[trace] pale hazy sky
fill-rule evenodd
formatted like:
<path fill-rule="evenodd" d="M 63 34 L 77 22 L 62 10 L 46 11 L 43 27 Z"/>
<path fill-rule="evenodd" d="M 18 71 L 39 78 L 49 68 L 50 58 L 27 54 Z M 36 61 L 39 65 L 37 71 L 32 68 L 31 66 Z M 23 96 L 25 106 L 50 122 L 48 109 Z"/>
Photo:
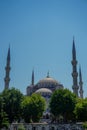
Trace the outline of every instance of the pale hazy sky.
<path fill-rule="evenodd" d="M 86 96 L 87 98 L 87 0 L 0 0 L 0 92 L 4 89 L 4 85 L 5 69 L 7 53 L 9 45 L 10 43 L 11 53 L 11 71 L 10 76 L 11 80 L 10 83 L 10 87 L 14 87 L 20 89 L 25 95 L 26 91 L 26 87 L 30 84 L 31 84 L 31 76 L 32 70 L 34 67 L 35 73 L 35 82 L 36 84 L 39 80 L 44 78 L 47 75 L 48 69 L 51 74 L 49 75 L 63 84 L 65 88 L 70 88 L 68 89 L 72 90 L 72 75 L 71 77 L 72 69 L 71 61 L 72 59 L 72 46 L 73 36 L 75 37 L 75 41 L 77 53 L 78 66 L 79 68 L 79 64 L 81 65 L 83 78 L 84 96 Z"/>

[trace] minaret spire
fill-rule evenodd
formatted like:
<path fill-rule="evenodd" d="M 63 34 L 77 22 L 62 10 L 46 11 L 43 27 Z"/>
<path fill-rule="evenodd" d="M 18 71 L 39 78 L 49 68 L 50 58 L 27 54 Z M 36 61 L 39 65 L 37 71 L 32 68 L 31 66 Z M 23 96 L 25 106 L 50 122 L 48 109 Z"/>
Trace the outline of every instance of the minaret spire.
<path fill-rule="evenodd" d="M 72 54 L 72 59 L 75 60 L 76 60 L 76 52 L 75 45 L 74 38 L 73 36 L 73 41 Z"/>
<path fill-rule="evenodd" d="M 31 80 L 33 86 L 34 84 L 34 68 L 32 71 L 32 82 Z"/>
<path fill-rule="evenodd" d="M 5 89 L 9 89 L 9 84 L 10 80 L 9 76 L 11 67 L 10 69 L 10 47 L 9 45 L 7 57 L 7 61 L 5 69 L 6 71 L 6 75 L 4 79 L 5 83 Z"/>
<path fill-rule="evenodd" d="M 51 77 L 49 75 L 49 70 L 47 73 L 47 78 Z"/>
<path fill-rule="evenodd" d="M 72 90 L 73 88 L 73 93 L 75 93 L 78 97 L 78 88 L 79 90 L 78 82 L 77 78 L 78 78 L 77 66 L 76 53 L 75 44 L 74 39 L 73 37 L 73 41 L 72 52 L 72 63 L 71 61 L 72 65 L 72 71 L 73 83 Z"/>
<path fill-rule="evenodd" d="M 79 68 L 79 85 L 80 89 L 79 94 L 80 92 L 80 98 L 83 98 L 83 85 L 82 76 L 81 69 L 81 65 Z"/>

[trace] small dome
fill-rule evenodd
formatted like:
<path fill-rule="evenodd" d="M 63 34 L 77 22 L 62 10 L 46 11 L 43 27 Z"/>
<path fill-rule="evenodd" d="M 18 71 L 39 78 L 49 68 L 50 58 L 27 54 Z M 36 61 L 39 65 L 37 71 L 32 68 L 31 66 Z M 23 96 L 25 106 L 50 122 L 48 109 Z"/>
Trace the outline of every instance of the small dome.
<path fill-rule="evenodd" d="M 40 93 L 41 95 L 46 94 L 50 94 L 51 96 L 52 92 L 50 89 L 45 88 L 41 88 L 39 89 L 34 93 Z"/>

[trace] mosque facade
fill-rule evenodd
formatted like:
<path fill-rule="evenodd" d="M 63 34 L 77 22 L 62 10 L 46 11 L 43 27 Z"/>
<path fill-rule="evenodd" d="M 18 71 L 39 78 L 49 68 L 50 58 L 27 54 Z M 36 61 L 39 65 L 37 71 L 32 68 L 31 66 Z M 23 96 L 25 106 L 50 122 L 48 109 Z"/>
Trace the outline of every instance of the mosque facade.
<path fill-rule="evenodd" d="M 49 76 L 49 72 L 48 72 L 46 77 L 45 78 L 40 80 L 37 84 L 34 85 L 34 81 L 33 83 L 34 79 L 33 80 L 34 76 L 34 70 L 32 73 L 32 81 L 31 85 L 27 87 L 27 95 L 31 95 L 33 93 L 39 93 L 43 96 L 46 97 L 44 96 L 48 97 L 47 96 L 49 97 L 53 92 L 54 91 L 57 89 L 63 88 L 63 85 L 61 84 L 57 81 Z"/>
<path fill-rule="evenodd" d="M 34 84 L 34 69 L 32 72 L 32 80 L 31 85 L 28 86 L 26 90 L 27 94 L 27 95 L 31 95 L 33 93 L 40 93 L 44 98 L 45 96 L 46 101 L 49 97 L 50 99 L 51 94 L 56 90 L 62 88 L 64 88 L 63 84 L 61 84 L 56 80 L 54 78 L 50 77 L 49 72 L 48 72 L 46 77 L 45 78 L 40 80 L 37 84 Z M 81 66 L 79 69 L 79 75 L 78 75 L 77 68 L 77 62 L 78 64 L 76 57 L 76 53 L 75 42 L 73 38 L 72 53 L 72 62 L 71 60 L 72 68 L 72 78 L 73 82 L 72 87 L 73 93 L 75 93 L 77 97 L 83 98 L 83 83 L 82 79 Z M 79 76 L 79 84 L 78 81 L 78 77 Z"/>
<path fill-rule="evenodd" d="M 40 93 L 46 100 L 48 102 L 53 92 L 58 89 L 62 88 L 62 89 L 64 88 L 63 84 L 62 84 L 56 80 L 54 78 L 50 77 L 49 72 L 48 72 L 46 77 L 45 78 L 40 80 L 39 82 L 35 84 L 34 81 L 34 69 L 32 72 L 32 81 L 30 85 L 26 88 L 26 95 L 29 96 L 33 94 L 31 93 Z M 77 69 L 77 65 L 78 61 L 77 63 L 76 53 L 75 42 L 73 37 L 72 55 L 72 62 L 71 60 L 72 68 L 72 82 L 73 80 L 72 84 L 73 82 L 72 87 L 73 93 L 77 94 L 75 95 L 81 98 L 83 98 L 83 83 L 82 79 L 81 66 L 79 69 L 79 73 L 78 75 Z M 10 75 L 10 69 L 11 71 L 10 62 L 10 48 L 9 46 L 7 57 L 7 61 L 5 69 L 6 72 L 5 77 L 4 79 L 5 83 L 4 89 L 9 89 Z M 79 84 L 78 81 L 78 76 L 79 78 Z"/>

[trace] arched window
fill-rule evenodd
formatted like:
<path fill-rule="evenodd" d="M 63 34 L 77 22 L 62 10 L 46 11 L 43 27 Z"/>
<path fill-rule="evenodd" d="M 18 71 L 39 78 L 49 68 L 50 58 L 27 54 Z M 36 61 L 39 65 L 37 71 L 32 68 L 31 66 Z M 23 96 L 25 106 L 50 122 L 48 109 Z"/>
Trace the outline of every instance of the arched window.
<path fill-rule="evenodd" d="M 36 127 L 33 127 L 32 130 L 36 130 Z"/>
<path fill-rule="evenodd" d="M 42 130 L 45 130 L 45 127 L 42 127 Z"/>
<path fill-rule="evenodd" d="M 55 130 L 55 128 L 53 127 L 51 127 L 51 130 Z"/>
<path fill-rule="evenodd" d="M 14 130 L 17 130 L 17 126 L 16 127 L 15 125 Z"/>

